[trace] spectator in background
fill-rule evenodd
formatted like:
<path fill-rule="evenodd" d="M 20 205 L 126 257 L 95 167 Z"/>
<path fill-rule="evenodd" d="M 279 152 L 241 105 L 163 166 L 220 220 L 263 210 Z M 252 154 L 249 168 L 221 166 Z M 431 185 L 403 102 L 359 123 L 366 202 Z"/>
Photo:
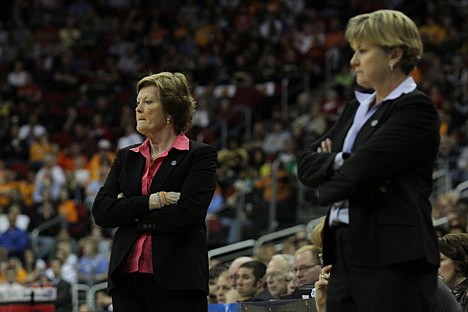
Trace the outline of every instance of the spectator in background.
<path fill-rule="evenodd" d="M 38 282 L 43 275 L 47 267 L 47 263 L 42 259 L 37 256 L 32 249 L 28 248 L 24 250 L 22 259 L 24 268 L 27 274 L 25 282 L 27 284 L 35 282 Z"/>
<path fill-rule="evenodd" d="M 37 256 L 42 259 L 48 259 L 53 253 L 56 241 L 56 237 L 59 232 L 62 225 L 62 220 L 58 221 L 54 224 L 51 223 L 49 227 L 40 232 L 36 239 Z M 47 222 L 52 222 L 57 216 L 56 208 L 52 201 L 46 200 L 40 204 L 36 207 L 35 211 L 32 217 L 32 221 L 30 225 L 29 230 L 31 232 L 36 228 L 41 225 Z"/>
<path fill-rule="evenodd" d="M 267 301 L 271 299 L 271 296 L 266 288 L 265 277 L 266 269 L 266 265 L 259 261 L 254 260 L 245 263 L 240 266 L 236 274 L 236 289 L 244 302 L 253 301 Z"/>
<path fill-rule="evenodd" d="M 216 288 L 215 292 L 216 298 L 216 302 L 221 304 L 223 303 L 227 303 L 227 299 L 226 296 L 231 289 L 231 287 L 228 270 L 227 272 L 227 270 L 221 273 L 218 277 L 216 283 Z"/>
<path fill-rule="evenodd" d="M 107 280 L 107 272 L 109 268 L 109 261 L 106 255 L 99 253 L 97 242 L 90 237 L 85 237 L 80 241 L 81 249 L 80 256 L 78 260 L 77 268 L 78 272 L 78 282 L 84 284 L 91 286 Z"/>
<path fill-rule="evenodd" d="M 25 286 L 18 282 L 17 277 L 17 268 L 13 265 L 8 265 L 6 272 L 6 280 L 0 283 L 0 298 L 4 300 L 11 300 L 14 298 L 21 298 L 25 289 Z"/>
<path fill-rule="evenodd" d="M 8 229 L 0 233 L 0 247 L 6 250 L 8 256 L 15 257 L 21 257 L 24 251 L 29 245 L 30 241 L 29 237 L 29 233 L 21 229 L 16 226 L 16 222 L 18 215 L 17 211 L 14 209 L 8 212 L 8 217 L 9 225 Z"/>
<path fill-rule="evenodd" d="M 98 151 L 92 155 L 88 163 L 89 168 L 91 175 L 90 179 L 93 180 L 98 179 L 100 175 L 100 168 L 102 164 L 113 163 L 115 157 L 115 153 L 111 149 L 112 146 L 110 141 L 106 139 L 101 139 L 98 143 Z"/>
<path fill-rule="evenodd" d="M 318 256 L 321 251 L 318 247 L 311 245 L 307 245 L 302 247 L 297 250 L 294 256 L 294 266 L 293 270 L 295 273 L 295 278 L 298 286 L 313 285 L 319 278 L 322 269 L 321 266 L 321 262 L 319 256 Z"/>
<path fill-rule="evenodd" d="M 47 154 L 44 158 L 44 163 L 43 165 L 36 174 L 34 181 L 34 187 L 33 200 L 37 205 L 47 199 L 54 201 L 58 201 L 62 190 L 65 185 L 66 181 L 66 177 L 64 172 L 62 168 L 56 164 L 56 160 L 55 155 L 51 154 Z"/>
<path fill-rule="evenodd" d="M 118 139 L 117 148 L 115 149 L 119 150 L 127 146 L 140 143 L 143 141 L 143 137 L 135 130 L 135 126 L 133 120 L 132 122 L 125 125 L 124 128 L 124 135 Z"/>
<path fill-rule="evenodd" d="M 53 285 L 57 290 L 57 296 L 54 302 L 55 310 L 57 312 L 67 312 L 71 311 L 72 307 L 72 284 L 62 278 L 62 266 L 63 262 L 57 258 L 53 258 L 50 262 L 50 268 L 53 274 L 53 276 L 51 280 Z"/>
<path fill-rule="evenodd" d="M 291 134 L 283 124 L 283 122 L 279 120 L 274 120 L 270 132 L 266 134 L 265 138 L 262 145 L 262 148 L 265 153 L 267 157 L 275 157 L 280 152 L 284 151 L 287 140 L 291 140 Z"/>
<path fill-rule="evenodd" d="M 462 307 L 464 312 L 468 311 L 468 233 L 458 233 L 456 234 L 447 234 L 440 238 L 439 239 L 440 260 L 441 261 L 438 273 L 447 286 L 451 289 L 457 300 Z"/>
<path fill-rule="evenodd" d="M 271 260 L 268 263 L 266 270 L 266 281 L 268 290 L 271 295 L 272 299 L 279 299 L 288 293 L 288 286 L 287 279 L 290 273 L 292 272 L 294 263 L 294 256 L 287 254 L 277 254 L 272 256 Z"/>
<path fill-rule="evenodd" d="M 239 269 L 240 266 L 245 263 L 253 260 L 253 258 L 251 257 L 246 256 L 242 256 L 233 260 L 230 264 L 228 268 L 228 273 L 231 286 L 231 290 L 225 295 L 227 303 L 231 303 L 235 302 L 243 300 L 237 290 L 237 273 Z"/>
<path fill-rule="evenodd" d="M 31 222 L 31 217 L 21 211 L 21 207 L 17 204 L 13 204 L 8 207 L 8 212 L 0 214 L 0 233 L 6 231 L 10 226 L 11 219 L 15 214 L 15 227 L 23 231 L 27 231 L 29 226 Z"/>
<path fill-rule="evenodd" d="M 227 276 L 227 267 L 221 264 L 219 264 L 212 267 L 210 268 L 209 273 L 209 286 L 208 303 L 219 303 L 217 300 L 217 291 L 218 287 L 217 284 L 219 276 L 225 272 Z"/>
<path fill-rule="evenodd" d="M 78 282 L 78 275 L 77 270 L 78 256 L 72 252 L 72 248 L 71 244 L 69 240 L 65 240 L 61 241 L 58 241 L 56 245 L 55 257 L 62 262 L 60 273 L 60 277 L 72 285 Z M 45 273 L 46 277 L 50 280 L 54 280 L 57 276 L 53 269 L 49 267 Z"/>

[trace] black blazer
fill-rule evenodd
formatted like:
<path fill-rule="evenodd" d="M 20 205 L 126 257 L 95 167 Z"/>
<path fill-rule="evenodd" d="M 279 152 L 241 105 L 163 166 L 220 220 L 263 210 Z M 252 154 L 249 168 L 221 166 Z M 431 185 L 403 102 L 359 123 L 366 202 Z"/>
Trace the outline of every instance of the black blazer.
<path fill-rule="evenodd" d="M 419 259 L 438 266 L 439 258 L 437 241 L 431 218 L 431 205 L 428 198 L 432 190 L 432 179 L 433 165 L 438 151 L 439 139 L 439 124 L 436 108 L 424 93 L 417 90 L 396 99 L 382 102 L 374 114 L 365 123 L 358 134 L 354 143 L 352 152 L 339 169 L 333 170 L 334 156 L 341 151 L 347 133 L 352 124 L 359 103 L 355 100 L 348 103 L 340 117 L 328 133 L 312 144 L 299 159 L 298 174 L 300 181 L 309 187 L 318 187 L 318 199 L 320 204 L 328 205 L 345 199 L 349 199 L 349 212 L 351 241 L 355 256 L 351 261 L 359 265 L 375 266 L 392 264 Z M 329 214 L 325 222 L 323 255 L 325 264 L 334 263 L 333 237 L 328 224 Z M 316 153 L 316 149 L 325 138 L 332 139 L 332 153 Z M 385 194 L 378 188 L 385 184 L 388 190 Z"/>
<path fill-rule="evenodd" d="M 149 196 L 142 196 L 141 181 L 146 160 L 141 154 L 128 150 L 138 145 L 129 146 L 118 151 L 108 177 L 96 197 L 92 209 L 96 224 L 103 227 L 111 228 L 118 227 L 114 237 L 109 269 L 109 292 L 118 285 L 118 273 L 122 263 L 141 232 L 152 232 L 153 267 L 156 284 L 163 289 L 208 291 L 208 264 L 205 217 L 215 189 L 215 180 L 217 155 L 213 146 L 190 140 L 189 150 L 183 151 L 171 149 L 158 171 L 151 184 L 150 193 L 161 191 L 173 191 L 182 193 L 177 204 L 150 211 L 148 204 Z M 124 193 L 125 198 L 117 199 L 119 193 Z"/>

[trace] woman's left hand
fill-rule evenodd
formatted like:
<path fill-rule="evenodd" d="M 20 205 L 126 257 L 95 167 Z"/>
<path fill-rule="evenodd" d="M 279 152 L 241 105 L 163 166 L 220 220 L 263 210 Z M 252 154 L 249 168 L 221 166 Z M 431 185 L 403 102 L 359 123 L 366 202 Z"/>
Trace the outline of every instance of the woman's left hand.
<path fill-rule="evenodd" d="M 331 265 L 326 265 L 328 266 L 323 267 L 319 279 L 315 284 L 315 297 L 316 307 L 318 312 L 325 312 L 326 310 L 327 292 L 327 288 L 328 282 L 330 277 Z"/>

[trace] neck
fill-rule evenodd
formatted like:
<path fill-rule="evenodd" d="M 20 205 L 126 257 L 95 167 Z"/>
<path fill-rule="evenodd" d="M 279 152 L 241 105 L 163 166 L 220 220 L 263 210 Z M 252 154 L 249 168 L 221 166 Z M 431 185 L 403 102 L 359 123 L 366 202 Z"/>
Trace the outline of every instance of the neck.
<path fill-rule="evenodd" d="M 170 148 L 177 137 L 177 134 L 173 131 L 168 131 L 152 136 L 148 136 L 150 142 L 151 150 L 151 158 L 154 159 L 162 153 Z"/>
<path fill-rule="evenodd" d="M 395 72 L 394 74 L 389 76 L 380 86 L 375 88 L 376 96 L 376 100 L 375 98 L 376 103 L 379 103 L 384 99 L 395 89 L 405 80 L 408 76 L 407 76 L 400 72 Z"/>

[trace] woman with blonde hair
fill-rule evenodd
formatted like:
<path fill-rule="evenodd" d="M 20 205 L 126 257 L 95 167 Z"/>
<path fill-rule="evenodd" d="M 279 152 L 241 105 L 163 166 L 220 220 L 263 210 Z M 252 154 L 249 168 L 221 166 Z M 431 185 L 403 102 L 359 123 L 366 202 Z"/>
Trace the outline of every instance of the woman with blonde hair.
<path fill-rule="evenodd" d="M 327 310 L 336 312 L 345 311 L 402 311 L 423 312 L 434 311 L 437 285 L 437 269 L 439 262 L 436 233 L 432 224 L 429 196 L 432 190 L 432 174 L 440 140 L 437 109 L 428 96 L 419 90 L 411 74 L 422 54 L 423 47 L 418 28 L 413 21 L 401 12 L 392 10 L 381 10 L 356 16 L 350 19 L 345 32 L 346 38 L 354 52 L 350 64 L 356 75 L 356 80 L 361 92 L 356 91 L 355 98 L 345 105 L 343 112 L 330 130 L 306 149 L 298 163 L 298 179 L 309 187 L 318 187 L 318 204 L 331 206 L 324 223 L 323 238 L 323 266 L 332 265 L 327 286 Z"/>

